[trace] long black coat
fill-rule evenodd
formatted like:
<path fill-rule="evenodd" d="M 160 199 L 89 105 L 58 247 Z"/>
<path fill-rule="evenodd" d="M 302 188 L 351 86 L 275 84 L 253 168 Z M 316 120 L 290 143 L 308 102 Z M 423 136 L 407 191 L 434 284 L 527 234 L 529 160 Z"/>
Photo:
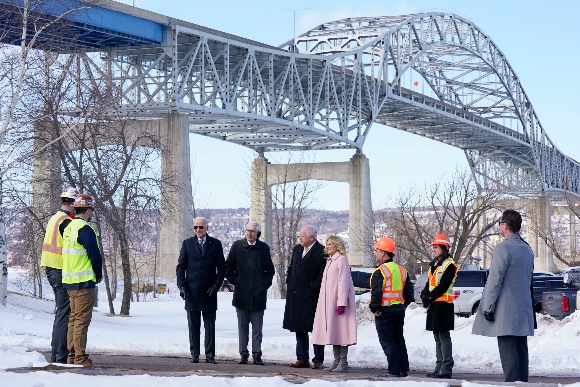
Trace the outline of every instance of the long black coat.
<path fill-rule="evenodd" d="M 326 263 L 326 261 L 323 256 L 324 252 L 324 247 L 316 240 L 306 255 L 302 258 L 304 248 L 300 245 L 295 246 L 293 250 L 292 260 L 288 268 L 286 279 L 287 291 L 285 310 L 283 324 L 283 328 L 295 332 L 311 332 L 313 328 L 313 324 L 323 275 Z"/>
<path fill-rule="evenodd" d="M 188 290 L 190 295 L 185 300 L 185 310 L 190 311 L 213 311 L 217 310 L 217 294 L 212 297 L 208 297 L 207 292 L 214 284 L 221 288 L 225 274 L 225 261 L 222 245 L 220 241 L 207 235 L 204 247 L 204 254 L 202 257 L 197 236 L 194 236 L 183 241 L 176 269 L 177 283 L 178 287 L 185 286 Z"/>
<path fill-rule="evenodd" d="M 449 331 L 454 329 L 454 304 L 452 303 L 437 301 L 439 302 L 432 302 L 444 294 L 451 284 L 455 276 L 457 269 L 457 265 L 449 265 L 442 275 L 439 285 L 429 292 L 429 283 L 427 283 L 421 294 L 422 298 L 427 295 L 429 302 L 429 306 L 427 311 L 426 324 L 426 330 L 432 331 L 437 330 Z M 430 265 L 430 270 L 432 274 L 439 265 L 440 267 L 444 260 L 439 261 L 433 261 Z"/>
<path fill-rule="evenodd" d="M 226 261 L 226 277 L 231 284 L 235 285 L 232 304 L 234 307 L 246 310 L 257 311 L 266 309 L 267 295 L 268 288 L 272 285 L 272 281 L 275 271 L 269 247 L 266 243 L 257 240 L 255 245 L 249 245 L 246 239 L 234 241 Z"/>

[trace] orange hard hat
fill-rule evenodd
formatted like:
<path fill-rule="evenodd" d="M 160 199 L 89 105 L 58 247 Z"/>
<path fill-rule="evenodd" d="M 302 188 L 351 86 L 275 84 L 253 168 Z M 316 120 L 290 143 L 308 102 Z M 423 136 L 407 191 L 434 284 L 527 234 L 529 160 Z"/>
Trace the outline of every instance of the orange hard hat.
<path fill-rule="evenodd" d="M 394 240 L 388 237 L 383 237 L 379 239 L 378 240 L 373 248 L 378 249 L 388 252 L 395 253 L 396 248 Z"/>
<path fill-rule="evenodd" d="M 446 248 L 451 248 L 452 245 L 450 240 L 448 236 L 444 234 L 437 234 L 434 238 L 432 243 L 428 246 L 441 245 L 448 247 Z"/>
<path fill-rule="evenodd" d="M 90 196 L 86 194 L 80 194 L 75 200 L 73 204 L 73 207 L 78 208 L 93 208 L 94 206 L 94 199 Z"/>

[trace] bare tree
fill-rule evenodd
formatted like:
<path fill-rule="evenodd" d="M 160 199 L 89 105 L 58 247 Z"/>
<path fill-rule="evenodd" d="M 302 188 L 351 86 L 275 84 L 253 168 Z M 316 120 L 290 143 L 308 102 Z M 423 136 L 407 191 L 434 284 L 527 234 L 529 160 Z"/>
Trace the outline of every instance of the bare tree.
<path fill-rule="evenodd" d="M 502 192 L 489 190 L 485 192 L 479 192 L 473 177 L 469 172 L 456 170 L 449 183 L 437 183 L 421 192 L 414 190 L 400 195 L 395 201 L 396 213 L 392 216 L 391 226 L 398 245 L 398 255 L 405 256 L 409 270 L 414 273 L 418 271 L 432 260 L 431 253 L 428 246 L 434 236 L 439 233 L 444 233 L 452 238 L 453 244 L 450 254 L 461 264 L 461 260 L 472 256 L 478 245 L 489 236 L 495 234 L 494 227 L 499 216 L 500 200 L 506 196 Z"/>
<path fill-rule="evenodd" d="M 2 154 L 0 165 L 0 182 L 4 180 L 6 172 L 14 166 L 10 165 L 19 157 L 12 152 L 12 147 L 7 144 L 7 140 L 17 138 L 24 126 L 19 118 L 27 120 L 32 116 L 29 104 L 35 105 L 28 97 L 28 90 L 26 86 L 26 80 L 34 77 L 44 62 L 37 60 L 41 55 L 37 49 L 47 49 L 47 41 L 43 36 L 48 32 L 59 31 L 59 36 L 62 40 L 67 33 L 65 26 L 66 18 L 89 8 L 90 4 L 66 1 L 60 2 L 50 2 L 46 0 L 7 0 L 0 3 L 0 12 L 4 20 L 11 20 L 0 27 L 0 147 Z M 5 225 L 3 210 L 0 199 L 0 268 L 2 272 L 0 276 L 0 303 L 5 304 L 7 276 L 6 260 Z M 0 185 L 0 198 L 4 195 Z M 52 17 L 45 17 L 47 12 L 51 13 Z M 13 46 L 14 42 L 19 42 L 17 46 Z M 23 143 L 30 139 L 25 137 Z"/>

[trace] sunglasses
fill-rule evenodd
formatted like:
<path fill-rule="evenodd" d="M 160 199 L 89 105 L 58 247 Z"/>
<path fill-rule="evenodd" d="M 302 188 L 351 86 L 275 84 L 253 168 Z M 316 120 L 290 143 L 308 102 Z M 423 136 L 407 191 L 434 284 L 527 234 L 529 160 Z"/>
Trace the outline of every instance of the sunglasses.
<path fill-rule="evenodd" d="M 196 230 L 198 229 L 203 230 L 204 228 L 204 226 L 196 226 L 192 227 Z"/>

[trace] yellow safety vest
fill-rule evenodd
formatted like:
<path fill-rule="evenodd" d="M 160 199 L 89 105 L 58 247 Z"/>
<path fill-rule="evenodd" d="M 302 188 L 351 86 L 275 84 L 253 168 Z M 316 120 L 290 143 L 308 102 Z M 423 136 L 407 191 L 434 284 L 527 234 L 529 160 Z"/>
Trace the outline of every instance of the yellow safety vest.
<path fill-rule="evenodd" d="M 383 277 L 382 298 L 382 306 L 388 306 L 400 304 L 404 304 L 403 290 L 406 282 L 407 274 L 407 270 L 403 267 L 391 261 L 380 265 L 376 270 L 380 270 Z M 371 283 L 372 281 L 372 275 L 371 277 Z M 372 282 L 371 287 L 372 289 Z"/>
<path fill-rule="evenodd" d="M 63 265 L 62 254 L 62 248 L 63 240 L 59 230 L 59 228 L 62 222 L 67 219 L 71 219 L 71 217 L 62 211 L 59 211 L 51 217 L 47 225 L 44 240 L 42 247 L 41 260 L 40 266 L 53 268 L 62 269 Z"/>
<path fill-rule="evenodd" d="M 428 274 L 429 291 L 432 291 L 435 287 L 439 285 L 442 276 L 446 269 L 451 265 L 455 265 L 454 260 L 449 256 L 440 266 L 438 266 L 434 272 L 429 271 Z M 454 298 L 453 297 L 453 288 L 456 276 L 457 276 L 457 269 L 455 275 L 449 287 L 444 294 L 435 300 L 435 302 L 445 302 L 452 303 Z"/>
<path fill-rule="evenodd" d="M 66 228 L 64 232 L 62 254 L 63 259 L 62 280 L 63 284 L 73 284 L 86 282 L 91 280 L 96 282 L 96 276 L 92 268 L 92 265 L 86 250 L 83 245 L 79 244 L 77 240 L 79 230 L 86 225 L 92 228 L 83 218 L 74 218 Z"/>

